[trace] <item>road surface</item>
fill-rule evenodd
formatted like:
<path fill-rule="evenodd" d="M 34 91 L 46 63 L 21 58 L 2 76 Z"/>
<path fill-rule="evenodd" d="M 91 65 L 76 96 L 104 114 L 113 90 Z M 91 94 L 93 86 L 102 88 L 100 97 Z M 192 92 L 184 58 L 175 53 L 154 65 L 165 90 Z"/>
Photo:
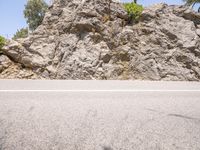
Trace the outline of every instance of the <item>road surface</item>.
<path fill-rule="evenodd" d="M 0 80 L 0 150 L 200 150 L 200 83 L 174 82 L 157 82 L 109 81 L 100 83 L 99 81 L 28 81 Z"/>

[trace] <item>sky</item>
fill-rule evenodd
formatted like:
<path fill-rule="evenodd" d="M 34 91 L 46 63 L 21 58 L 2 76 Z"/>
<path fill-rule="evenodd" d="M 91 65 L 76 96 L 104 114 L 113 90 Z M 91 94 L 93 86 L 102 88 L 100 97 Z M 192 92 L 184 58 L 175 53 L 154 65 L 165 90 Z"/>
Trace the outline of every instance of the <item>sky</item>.
<path fill-rule="evenodd" d="M 7 38 L 11 38 L 17 30 L 27 26 L 26 21 L 24 18 L 23 13 L 25 3 L 26 5 L 27 0 L 16 0 L 18 1 L 12 0 L 0 0 L 0 35 L 1 35 Z M 148 6 L 153 4 L 158 3 L 164 2 L 168 4 L 179 4 L 177 5 L 183 4 L 182 0 L 138 0 L 138 3 L 143 5 L 144 6 Z M 124 2 L 131 2 L 131 0 L 121 0 Z M 48 2 L 51 0 L 46 0 L 48 4 Z"/>

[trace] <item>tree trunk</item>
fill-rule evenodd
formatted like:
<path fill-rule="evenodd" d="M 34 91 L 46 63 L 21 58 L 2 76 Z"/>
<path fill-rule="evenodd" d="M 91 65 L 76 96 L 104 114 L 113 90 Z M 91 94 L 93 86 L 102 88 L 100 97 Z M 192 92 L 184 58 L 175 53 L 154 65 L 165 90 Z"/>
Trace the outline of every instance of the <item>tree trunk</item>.
<path fill-rule="evenodd" d="M 196 3 L 195 1 L 192 5 L 192 7 L 193 9 Z"/>
<path fill-rule="evenodd" d="M 111 17 L 111 4 L 112 0 L 108 0 L 109 4 L 108 2 L 109 15 L 108 13 L 109 17 L 109 21 Z"/>

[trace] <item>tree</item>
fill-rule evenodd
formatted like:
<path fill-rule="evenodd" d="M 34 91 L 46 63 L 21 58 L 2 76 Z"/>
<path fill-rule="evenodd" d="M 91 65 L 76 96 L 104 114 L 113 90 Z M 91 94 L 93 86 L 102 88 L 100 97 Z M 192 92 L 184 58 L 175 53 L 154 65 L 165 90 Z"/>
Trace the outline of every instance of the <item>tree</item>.
<path fill-rule="evenodd" d="M 137 0 L 134 0 L 134 3 L 137 4 Z"/>
<path fill-rule="evenodd" d="M 193 6 L 191 7 L 194 8 L 195 4 L 200 3 L 200 0 L 182 0 L 186 2 L 186 6 L 187 5 Z M 198 9 L 198 12 L 200 12 L 200 6 Z"/>
<path fill-rule="evenodd" d="M 43 0 L 28 0 L 27 4 L 25 5 L 24 16 L 27 20 L 28 26 L 29 24 L 29 29 L 33 31 L 34 30 L 42 23 L 46 10 L 47 12 L 48 7 L 47 3 Z"/>
<path fill-rule="evenodd" d="M 194 4 L 200 3 L 200 0 L 182 0 L 187 3 L 185 4 L 188 5 L 192 6 L 192 8 L 196 5 Z M 200 8 L 199 7 L 198 12 L 200 12 Z"/>
<path fill-rule="evenodd" d="M 28 28 L 23 28 L 19 30 L 18 29 L 13 38 L 15 40 L 21 38 L 26 38 L 28 35 Z"/>

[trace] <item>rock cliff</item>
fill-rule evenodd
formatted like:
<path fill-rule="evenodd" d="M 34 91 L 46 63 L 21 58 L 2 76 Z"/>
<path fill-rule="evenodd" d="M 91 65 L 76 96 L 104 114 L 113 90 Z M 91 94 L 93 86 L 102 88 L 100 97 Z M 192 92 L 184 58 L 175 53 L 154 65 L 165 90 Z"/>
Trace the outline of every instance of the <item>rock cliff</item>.
<path fill-rule="evenodd" d="M 3 55 L 0 56 L 0 78 L 4 78 L 57 79 L 117 79 L 148 80 L 200 81 L 200 14 L 195 12 L 184 6 L 169 6 L 165 4 L 160 4 L 154 5 L 145 9 L 142 14 L 139 23 L 135 24 L 128 24 L 128 16 L 122 5 L 123 4 L 113 2 L 109 10 L 107 0 L 55 0 L 54 4 L 49 7 L 49 11 L 46 14 L 42 24 L 27 38 L 16 41 L 9 41 L 3 49 Z"/>

